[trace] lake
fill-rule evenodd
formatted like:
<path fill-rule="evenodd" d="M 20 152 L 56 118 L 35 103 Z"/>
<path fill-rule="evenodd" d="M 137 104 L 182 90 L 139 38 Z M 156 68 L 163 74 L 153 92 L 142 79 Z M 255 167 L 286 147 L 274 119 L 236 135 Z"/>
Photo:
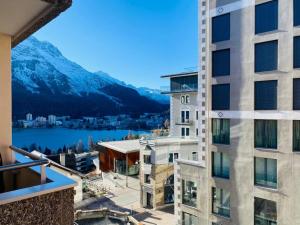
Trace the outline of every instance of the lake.
<path fill-rule="evenodd" d="M 13 128 L 13 145 L 20 147 L 28 147 L 34 143 L 42 147 L 43 149 L 47 147 L 53 150 L 58 150 L 56 149 L 61 148 L 65 145 L 67 146 L 76 145 L 80 139 L 82 140 L 85 148 L 87 148 L 88 144 L 88 138 L 90 135 L 95 143 L 101 140 L 105 141 L 120 140 L 130 132 L 132 134 L 148 134 L 150 131 L 140 131 L 118 130 L 92 130 L 78 129 L 56 128 L 25 128 L 27 129 Z"/>

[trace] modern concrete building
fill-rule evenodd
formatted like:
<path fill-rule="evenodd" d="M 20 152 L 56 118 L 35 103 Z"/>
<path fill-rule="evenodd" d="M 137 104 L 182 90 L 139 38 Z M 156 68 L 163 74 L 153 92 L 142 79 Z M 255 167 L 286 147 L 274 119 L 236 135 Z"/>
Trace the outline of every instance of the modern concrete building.
<path fill-rule="evenodd" d="M 300 0 L 199 0 L 199 84 L 202 88 L 198 95 L 201 119 L 198 125 L 200 132 L 198 153 L 202 156 L 198 162 L 182 160 L 178 160 L 175 169 L 175 213 L 177 224 L 192 225 L 295 225 L 300 224 L 299 208 L 300 158 L 299 154 L 300 128 L 300 91 L 300 71 Z"/>
<path fill-rule="evenodd" d="M 68 225 L 73 224 L 74 218 L 74 186 L 76 186 L 76 182 L 53 170 L 47 167 L 50 162 L 46 159 L 38 157 L 21 149 L 12 146 L 12 102 L 11 73 L 11 49 L 26 38 L 56 17 L 70 6 L 72 2 L 71 0 L 63 0 L 59 1 L 49 0 L 45 1 L 37 0 L 1 0 L 0 4 L 0 109 L 1 113 L 0 122 L 0 224 L 11 225 L 38 224 L 53 224 Z"/>
<path fill-rule="evenodd" d="M 167 137 L 145 137 L 140 140 L 140 159 L 141 169 L 140 173 L 141 189 L 141 205 L 144 207 L 156 208 L 174 203 L 174 164 L 177 159 L 198 160 L 197 149 L 197 142 L 198 129 L 197 124 L 198 118 L 197 101 L 198 81 L 197 74 L 199 73 L 191 72 L 189 73 L 185 73 L 162 76 L 164 78 L 169 78 L 171 86 L 167 90 L 163 90 L 163 94 L 170 94 L 170 135 Z"/>

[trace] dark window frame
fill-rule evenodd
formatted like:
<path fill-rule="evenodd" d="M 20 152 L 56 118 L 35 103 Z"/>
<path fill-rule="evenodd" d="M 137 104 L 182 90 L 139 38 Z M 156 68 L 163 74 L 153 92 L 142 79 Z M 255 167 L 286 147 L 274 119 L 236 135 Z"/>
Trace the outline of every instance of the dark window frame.
<path fill-rule="evenodd" d="M 277 165 L 278 163 L 276 159 L 266 158 L 258 157 L 254 157 L 254 185 L 264 187 L 275 189 L 277 189 L 278 181 L 278 176 Z M 256 169 L 257 161 L 258 159 L 263 160 L 264 164 L 264 171 L 262 175 L 264 176 L 264 179 L 259 179 L 258 172 Z M 269 171 L 268 162 L 271 163 L 271 161 L 275 161 L 276 163 L 275 170 L 275 176 L 276 174 L 275 180 L 272 184 L 272 182 L 269 178 L 268 174 L 272 174 L 272 171 Z M 263 182 L 265 183 L 262 183 Z"/>
<path fill-rule="evenodd" d="M 255 5 L 255 34 L 259 34 L 273 31 L 278 30 L 279 13 L 278 10 L 278 0 L 274 0 L 270 1 Z M 273 9 L 272 7 L 277 7 Z M 271 11 L 271 9 L 273 10 L 275 11 Z"/>
<path fill-rule="evenodd" d="M 256 43 L 254 47 L 255 52 L 254 67 L 255 73 L 260 73 L 264 72 L 277 71 L 278 69 L 278 40 L 272 40 L 270 41 Z M 270 49 L 266 49 L 269 47 L 274 47 L 274 49 L 270 48 Z M 272 53 L 273 50 L 274 55 L 270 53 Z M 271 50 L 271 52 L 266 51 Z M 274 64 L 272 63 L 270 62 L 274 62 Z M 271 45 L 274 44 L 273 46 Z"/>
<path fill-rule="evenodd" d="M 277 101 L 278 81 L 276 80 L 270 80 L 266 81 L 256 81 L 254 86 L 255 91 L 254 104 L 255 110 L 277 110 Z M 272 94 L 274 94 L 274 96 L 269 96 Z M 265 87 L 269 86 L 268 87 L 268 88 Z M 276 92 L 271 92 L 274 91 Z"/>
<path fill-rule="evenodd" d="M 212 18 L 212 33 L 211 31 L 212 39 L 212 43 L 218 43 L 216 42 L 226 41 L 230 40 L 231 26 L 231 17 L 230 13 L 226 13 L 226 14 L 219 15 Z M 226 27 L 225 25 L 226 23 Z"/>
<path fill-rule="evenodd" d="M 230 83 L 226 83 L 224 84 L 220 84 L 212 85 L 212 99 L 211 97 L 212 105 L 212 110 L 216 111 L 225 110 L 230 110 Z M 228 93 L 226 92 L 221 95 L 214 92 L 217 92 L 217 88 L 221 88 L 219 87 L 227 87 L 227 90 L 225 88 L 224 90 L 229 92 Z M 219 99 L 224 97 L 229 99 L 227 99 L 228 101 L 226 102 L 226 101 Z M 220 104 L 220 100 L 224 103 L 222 104 Z M 227 103 L 225 105 L 224 102 Z M 215 105 L 218 104 L 220 105 Z"/>
<path fill-rule="evenodd" d="M 230 48 L 226 48 L 228 49 L 224 49 L 213 51 L 212 54 L 212 77 L 230 76 L 231 70 L 231 52 Z M 223 63 L 227 63 L 223 65 L 220 65 L 220 60 Z"/>

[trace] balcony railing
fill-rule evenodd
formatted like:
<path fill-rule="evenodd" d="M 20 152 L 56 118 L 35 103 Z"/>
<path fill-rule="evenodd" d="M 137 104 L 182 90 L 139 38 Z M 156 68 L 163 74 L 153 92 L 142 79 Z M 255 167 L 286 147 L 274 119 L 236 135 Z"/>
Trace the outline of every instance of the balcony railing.
<path fill-rule="evenodd" d="M 192 125 L 193 124 L 193 120 L 189 119 L 177 118 L 175 124 L 178 125 Z"/>
<path fill-rule="evenodd" d="M 178 93 L 193 92 L 197 92 L 198 90 L 198 84 L 184 84 L 177 87 L 167 86 L 162 86 L 161 89 L 161 93 L 164 94 Z"/>

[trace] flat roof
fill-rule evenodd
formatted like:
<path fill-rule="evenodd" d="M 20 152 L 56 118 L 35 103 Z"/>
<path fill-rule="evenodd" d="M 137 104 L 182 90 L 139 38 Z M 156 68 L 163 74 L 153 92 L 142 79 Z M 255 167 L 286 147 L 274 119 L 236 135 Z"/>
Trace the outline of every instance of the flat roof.
<path fill-rule="evenodd" d="M 166 145 L 179 143 L 180 144 L 194 144 L 198 143 L 199 139 L 197 138 L 191 138 L 173 137 L 159 137 L 155 138 L 141 139 L 141 143 L 154 143 L 156 145 Z"/>
<path fill-rule="evenodd" d="M 134 139 L 136 140 L 126 140 L 120 141 L 102 142 L 98 142 L 98 145 L 103 147 L 107 148 L 120 152 L 124 154 L 135 152 L 139 152 L 140 150 L 140 146 L 139 139 Z"/>
<path fill-rule="evenodd" d="M 162 75 L 161 78 L 171 78 L 176 77 L 191 76 L 198 76 L 198 71 L 193 71 L 195 72 L 186 72 L 174 74 Z"/>

